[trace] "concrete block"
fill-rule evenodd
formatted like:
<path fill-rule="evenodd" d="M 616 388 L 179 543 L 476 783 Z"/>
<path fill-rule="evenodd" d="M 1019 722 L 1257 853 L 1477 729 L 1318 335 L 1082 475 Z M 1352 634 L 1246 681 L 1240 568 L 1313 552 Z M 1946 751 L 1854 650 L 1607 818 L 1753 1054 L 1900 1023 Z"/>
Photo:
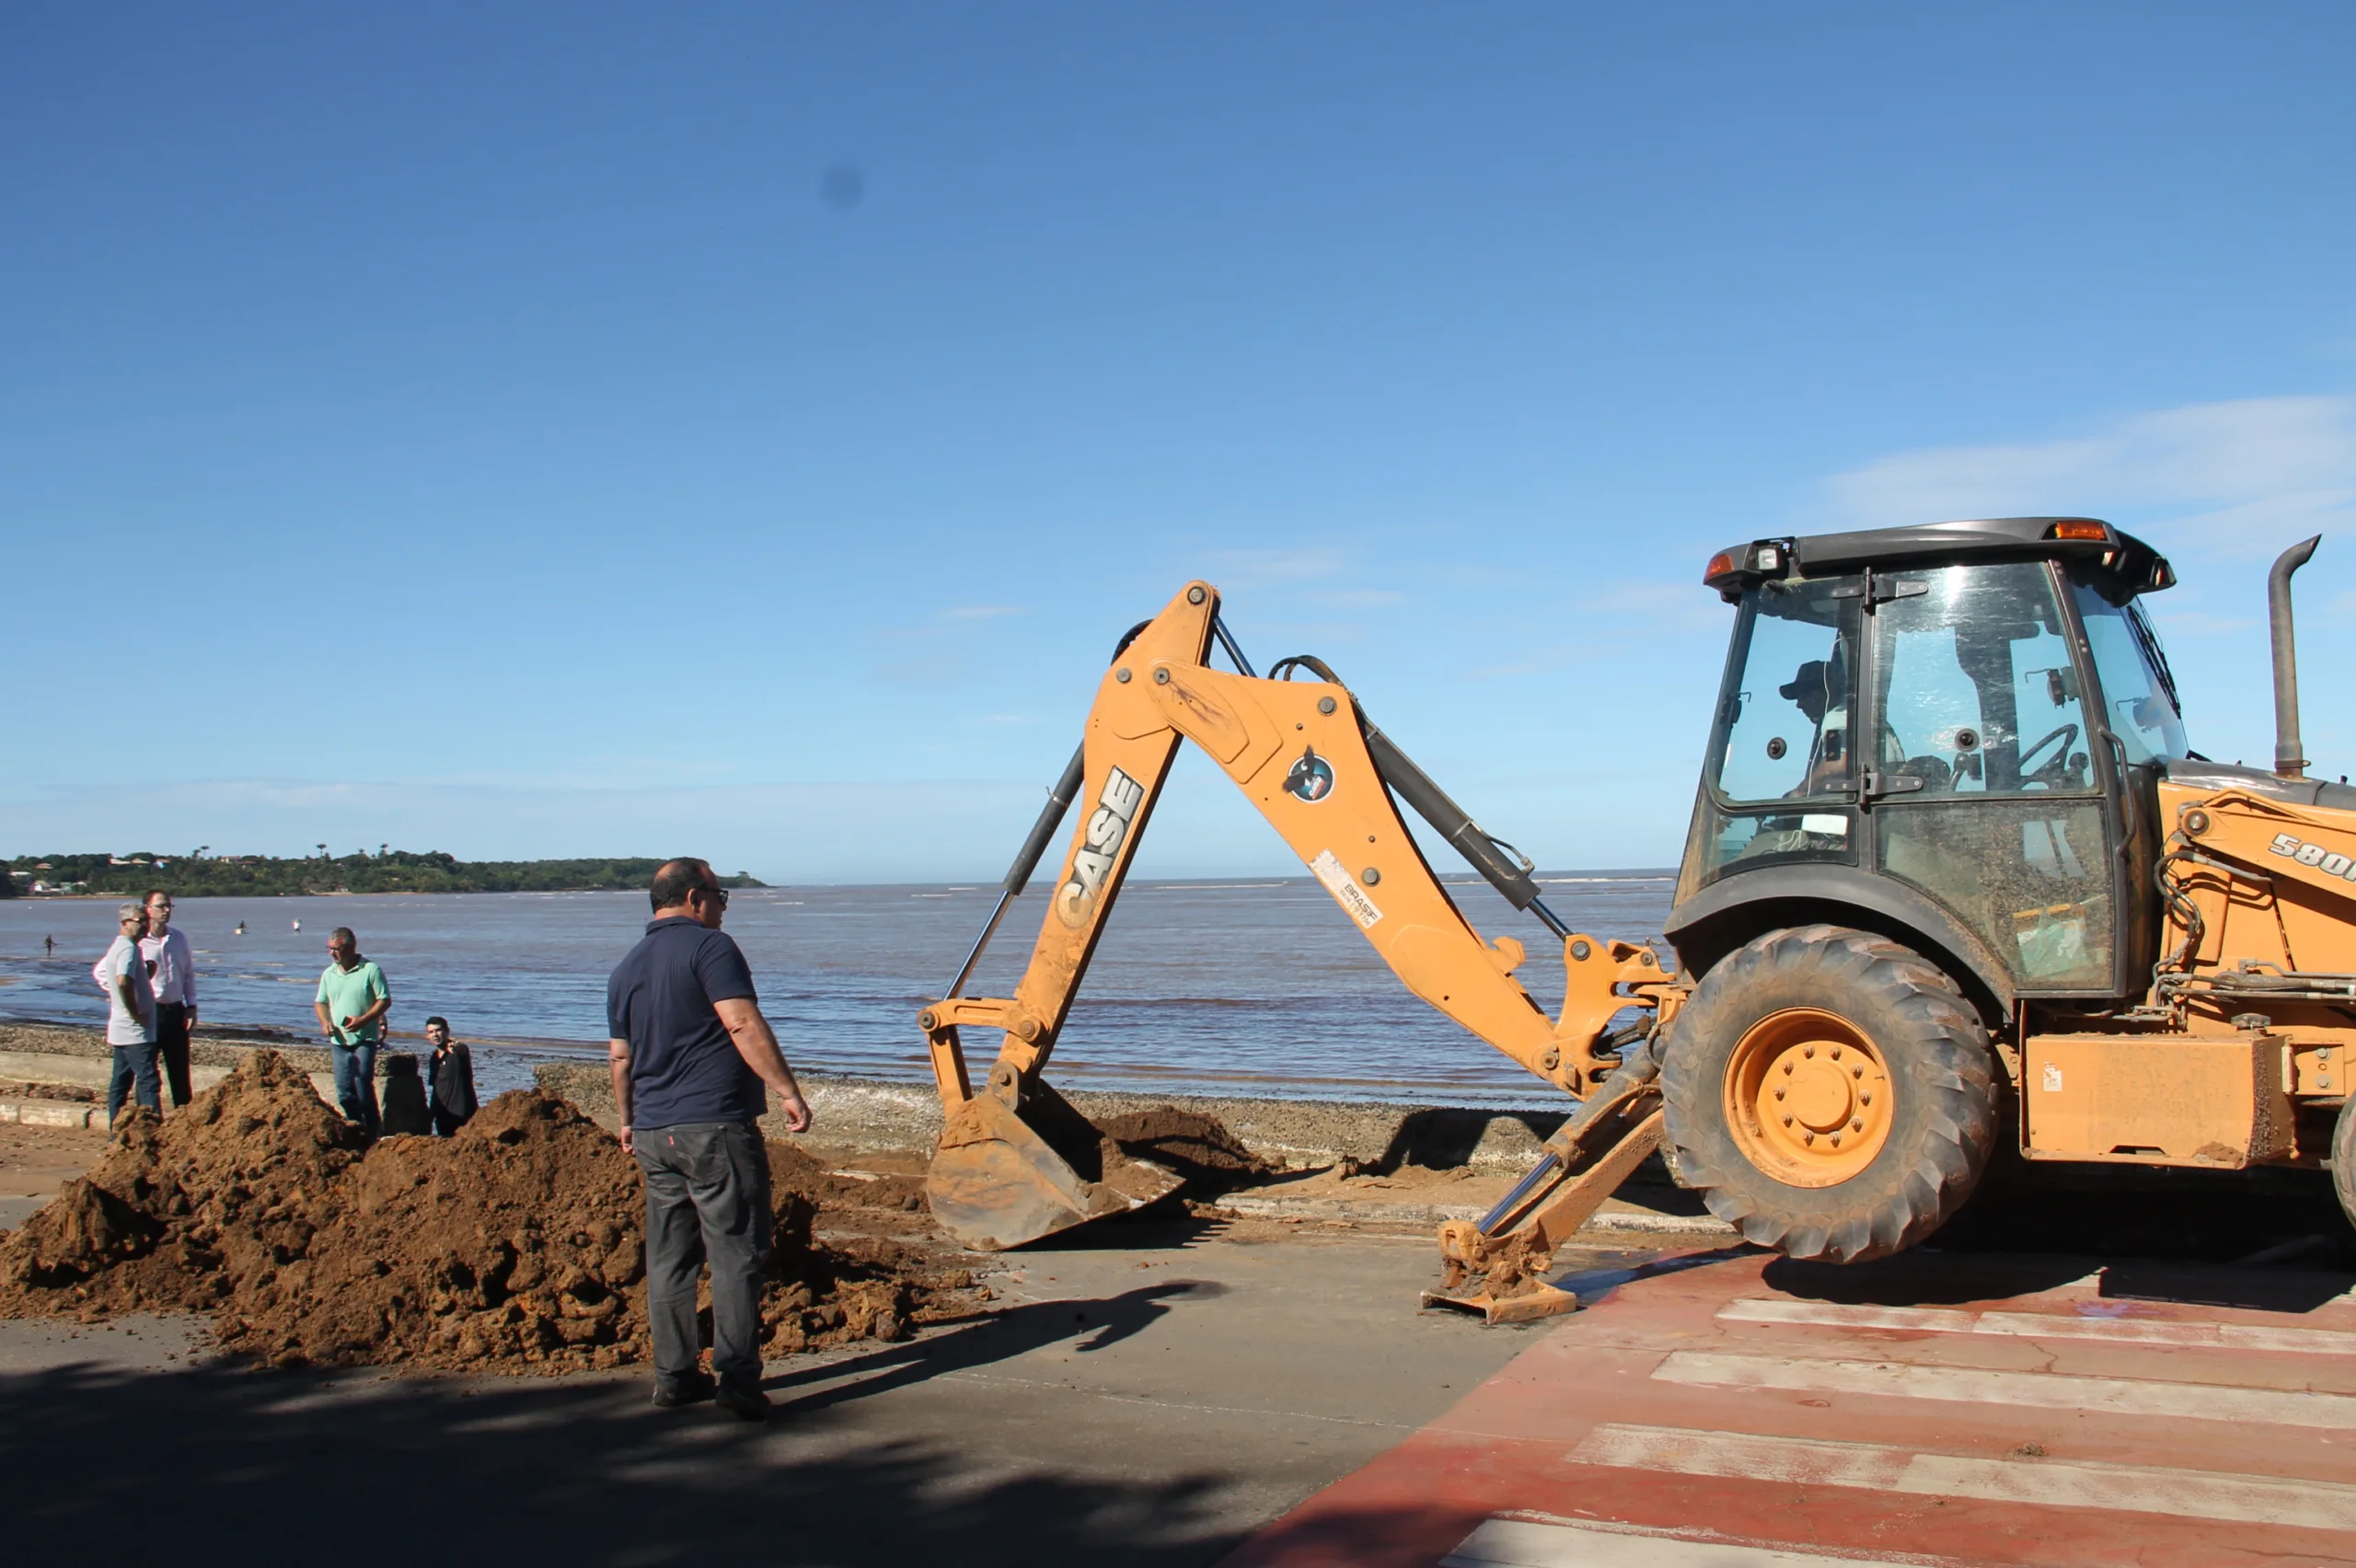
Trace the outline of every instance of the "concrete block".
<path fill-rule="evenodd" d="M 75 1102 L 28 1100 L 0 1101 L 0 1122 L 18 1124 L 79 1128 L 106 1126 L 103 1106 L 95 1108 Z"/>
<path fill-rule="evenodd" d="M 111 1071 L 111 1058 L 72 1055 L 51 1053 L 0 1050 L 0 1078 L 29 1083 L 53 1083 L 104 1090 Z"/>

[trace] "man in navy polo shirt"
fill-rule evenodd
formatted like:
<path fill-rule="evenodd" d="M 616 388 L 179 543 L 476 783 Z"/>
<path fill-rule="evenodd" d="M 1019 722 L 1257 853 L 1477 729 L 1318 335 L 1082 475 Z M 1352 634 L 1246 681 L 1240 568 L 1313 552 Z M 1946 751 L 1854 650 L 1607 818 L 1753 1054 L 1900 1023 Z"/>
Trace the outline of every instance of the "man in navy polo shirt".
<path fill-rule="evenodd" d="M 747 1421 L 767 1419 L 769 1402 L 761 1389 L 759 1296 L 771 1245 L 770 1172 L 758 1118 L 766 1109 L 764 1085 L 776 1090 L 791 1131 L 805 1131 L 812 1116 L 771 1028 L 760 1012 L 748 967 L 735 942 L 720 930 L 728 897 L 707 861 L 679 858 L 658 869 L 650 890 L 654 918 L 608 981 L 609 1056 L 623 1147 L 635 1155 L 646 1181 L 648 1306 L 654 1346 L 656 1405 L 671 1407 L 710 1397 Z M 715 1386 L 698 1368 L 697 1279 L 705 1261 L 710 1265 Z"/>

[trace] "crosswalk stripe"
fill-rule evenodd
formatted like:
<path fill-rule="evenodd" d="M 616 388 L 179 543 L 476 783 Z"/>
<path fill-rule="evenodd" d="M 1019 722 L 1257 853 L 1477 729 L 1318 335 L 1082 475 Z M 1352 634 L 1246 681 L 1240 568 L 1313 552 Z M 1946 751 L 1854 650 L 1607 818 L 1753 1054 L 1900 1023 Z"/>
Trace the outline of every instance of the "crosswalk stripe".
<path fill-rule="evenodd" d="M 1881 1558 L 1864 1559 L 1722 1542 L 1695 1541 L 1649 1533 L 1632 1533 L 1530 1520 L 1491 1518 L 1473 1530 L 1442 1562 L 1443 1568 L 1907 1568 Z"/>
<path fill-rule="evenodd" d="M 2097 1317 L 2083 1318 L 1992 1310 L 1856 1306 L 1800 1300 L 1751 1298 L 1730 1302 L 1717 1312 L 1718 1320 L 1728 1321 L 2094 1341 L 2180 1347 L 2356 1356 L 2356 1332 L 2205 1322 L 2146 1321 Z"/>
<path fill-rule="evenodd" d="M 2356 1396 L 2219 1385 L 1876 1362 L 1680 1351 L 1668 1355 L 1651 1376 L 1657 1380 L 1692 1385 L 1897 1397 L 2331 1429 L 2356 1429 Z"/>
<path fill-rule="evenodd" d="M 1598 1425 L 1566 1458 L 1576 1463 L 1806 1485 L 1828 1485 L 2004 1503 L 2110 1509 L 2233 1522 L 2277 1524 L 2333 1530 L 2356 1530 L 2356 1486 L 2247 1475 L 2046 1458 L 1989 1459 L 1868 1445 L 1625 1424 Z"/>

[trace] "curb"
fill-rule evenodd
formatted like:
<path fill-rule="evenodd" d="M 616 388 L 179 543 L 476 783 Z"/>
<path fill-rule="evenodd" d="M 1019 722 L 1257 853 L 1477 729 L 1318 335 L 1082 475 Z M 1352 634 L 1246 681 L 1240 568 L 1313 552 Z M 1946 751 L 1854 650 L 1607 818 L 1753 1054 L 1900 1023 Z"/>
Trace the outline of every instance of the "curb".
<path fill-rule="evenodd" d="M 1259 1218 L 1338 1220 L 1435 1227 L 1447 1220 L 1477 1220 L 1487 1213 L 1487 1205 L 1378 1204 L 1332 1199 L 1304 1199 L 1256 1196 L 1247 1193 L 1226 1194 L 1210 1200 L 1209 1206 L 1226 1212 Z M 1581 1228 L 1581 1231 L 1619 1231 L 1666 1235 L 1725 1238 L 1738 1235 L 1735 1228 L 1713 1216 L 1603 1211 L 1596 1214 Z"/>
<path fill-rule="evenodd" d="M 33 1100 L 0 1101 L 0 1124 L 86 1129 L 95 1127 L 103 1131 L 108 1125 L 103 1106 L 95 1107 L 78 1102 Z"/>
<path fill-rule="evenodd" d="M 38 1099 L 0 1100 L 0 1124 L 106 1130 L 110 1125 L 103 1104 Z M 337 1106 L 332 1074 L 307 1074 L 315 1092 L 331 1110 Z"/>

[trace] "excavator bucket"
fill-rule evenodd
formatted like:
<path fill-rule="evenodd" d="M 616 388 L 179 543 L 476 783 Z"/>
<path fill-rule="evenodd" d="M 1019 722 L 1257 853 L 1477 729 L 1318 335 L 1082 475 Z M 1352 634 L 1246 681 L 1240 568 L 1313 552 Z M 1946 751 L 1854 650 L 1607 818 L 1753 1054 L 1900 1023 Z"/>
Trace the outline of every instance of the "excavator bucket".
<path fill-rule="evenodd" d="M 949 1114 L 927 1177 L 927 1197 L 937 1222 L 962 1244 L 988 1251 L 1017 1247 L 1094 1219 L 1140 1207 L 1176 1191 L 1184 1179 L 1159 1164 L 1128 1157 L 1048 1086 L 1034 1083 L 1019 1113 L 991 1092 L 970 1099 Z"/>

